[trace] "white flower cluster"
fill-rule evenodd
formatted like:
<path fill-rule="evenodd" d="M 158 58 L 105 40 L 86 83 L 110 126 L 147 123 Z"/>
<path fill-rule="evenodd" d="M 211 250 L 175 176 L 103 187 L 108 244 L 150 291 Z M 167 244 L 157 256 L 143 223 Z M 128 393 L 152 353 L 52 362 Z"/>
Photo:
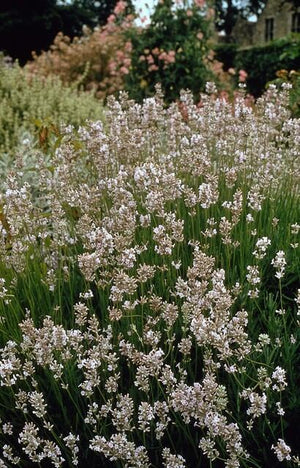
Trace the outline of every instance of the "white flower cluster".
<path fill-rule="evenodd" d="M 276 273 L 275 274 L 276 278 L 280 279 L 284 276 L 286 264 L 285 254 L 284 251 L 281 250 L 277 252 L 275 257 L 271 262 L 275 269 L 276 269 Z"/>
<path fill-rule="evenodd" d="M 263 290 L 270 267 L 268 252 L 270 244 L 277 253 L 272 263 L 278 280 L 285 275 L 287 259 L 293 264 L 297 252 L 287 244 L 300 229 L 293 219 L 288 222 L 287 239 L 278 240 L 285 219 L 277 210 L 278 194 L 287 181 L 294 186 L 299 170 L 296 160 L 299 143 L 299 121 L 287 118 L 287 112 L 274 88 L 251 107 L 239 94 L 233 104 L 216 96 L 214 84 L 207 84 L 211 96 L 203 95 L 199 106 L 194 105 L 191 93 L 183 93 L 180 101 L 166 107 L 159 95 L 138 105 L 123 93 L 119 100 L 108 98 L 105 113 L 105 124 L 89 122 L 77 132 L 67 127 L 47 160 L 41 156 L 37 159 L 35 176 L 40 182 L 32 188 L 16 171 L 9 175 L 0 193 L 0 316 L 0 404 L 6 418 L 0 423 L 0 466 L 83 466 L 90 458 L 103 467 L 106 462 L 130 468 L 157 466 L 180 468 L 196 464 L 237 468 L 248 464 L 249 432 L 261 421 L 264 428 L 270 410 L 276 419 L 274 426 L 290 412 L 279 402 L 292 378 L 283 362 L 285 345 L 295 346 L 296 329 L 279 334 L 294 308 L 271 292 Z M 272 449 L 280 461 L 295 459 L 282 438 Z M 276 325 L 273 330 L 266 329 L 272 320 Z M 295 298 L 298 307 L 300 302 L 300 289 Z"/>

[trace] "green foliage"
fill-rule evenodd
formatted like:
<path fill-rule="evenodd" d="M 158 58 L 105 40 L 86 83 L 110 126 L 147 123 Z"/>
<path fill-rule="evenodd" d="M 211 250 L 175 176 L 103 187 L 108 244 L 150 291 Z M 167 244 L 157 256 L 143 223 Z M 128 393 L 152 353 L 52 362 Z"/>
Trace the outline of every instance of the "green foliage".
<path fill-rule="evenodd" d="M 98 2 L 91 0 L 74 0 L 68 1 L 69 0 L 63 2 L 59 7 L 60 14 L 62 18 L 63 24 L 62 30 L 64 34 L 72 38 L 75 36 L 81 36 L 83 26 L 87 26 L 91 28 L 105 24 L 108 18 L 113 12 L 114 9 L 118 2 L 118 0 L 102 0 Z M 126 13 L 128 14 L 132 13 L 134 9 L 131 0 L 126 0 Z"/>
<path fill-rule="evenodd" d="M 22 64 L 31 57 L 32 50 L 40 50 L 48 48 L 56 34 L 62 27 L 62 21 L 56 4 L 56 0 L 29 0 L 25 2 L 14 0 L 2 0 L 0 7 L 0 49 L 14 58 L 18 58 Z"/>
<path fill-rule="evenodd" d="M 292 70 L 300 70 L 300 34 L 294 34 L 285 38 L 273 41 L 265 46 L 256 47 L 246 50 L 238 50 L 234 62 L 236 68 L 246 70 L 248 74 L 247 85 L 249 92 L 256 97 L 260 95 L 265 89 L 265 85 L 270 81 L 275 79 L 277 71 L 281 69 Z"/>
<path fill-rule="evenodd" d="M 198 96 L 200 91 L 204 88 L 206 82 L 214 76 L 209 68 L 210 62 L 208 40 L 211 35 L 209 16 L 213 14 L 212 10 L 203 6 L 202 2 L 193 2 L 189 8 L 185 3 L 179 4 L 171 0 L 158 3 L 150 19 L 150 25 L 137 31 L 132 29 L 131 38 L 133 47 L 131 72 L 127 77 L 126 87 L 131 97 L 139 101 L 143 98 L 153 95 L 156 83 L 160 82 L 167 101 L 172 101 L 178 98 L 181 89 L 189 89 L 193 92 L 194 96 Z"/>
<path fill-rule="evenodd" d="M 22 69 L 18 65 L 8 66 L 0 62 L 0 98 L 1 102 L 0 111 L 0 153 L 14 153 L 26 133 L 31 135 L 40 132 L 46 120 L 48 126 L 58 126 L 63 123 L 79 126 L 87 119 L 98 119 L 102 117 L 102 105 L 92 94 L 78 91 L 69 86 L 63 85 L 59 79 L 54 77 L 46 78 L 31 75 Z"/>
<path fill-rule="evenodd" d="M 103 0 L 96 2 L 92 0 L 75 0 L 69 1 L 59 0 L 27 0 L 26 2 L 17 0 L 1 0 L 0 5 L 0 50 L 9 55 L 14 59 L 18 59 L 22 65 L 31 59 L 33 50 L 39 53 L 43 50 L 48 50 L 56 35 L 60 32 L 72 38 L 75 36 L 81 36 L 83 26 L 87 26 L 93 28 L 100 24 L 103 25 L 116 6 L 117 0 Z M 131 0 L 127 0 L 127 13 L 131 12 L 133 8 Z"/>
<path fill-rule="evenodd" d="M 238 46 L 239 45 L 230 43 L 225 43 L 223 44 L 221 43 L 214 46 L 215 58 L 219 61 L 223 63 L 223 67 L 226 71 L 230 68 L 234 68 L 234 62 L 237 51 Z"/>

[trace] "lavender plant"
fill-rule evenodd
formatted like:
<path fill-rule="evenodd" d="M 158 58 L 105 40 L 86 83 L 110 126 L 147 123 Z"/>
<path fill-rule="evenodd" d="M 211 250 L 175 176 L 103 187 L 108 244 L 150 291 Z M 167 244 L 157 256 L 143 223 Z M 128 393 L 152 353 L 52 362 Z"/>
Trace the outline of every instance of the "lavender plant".
<path fill-rule="evenodd" d="M 233 104 L 216 97 L 214 84 L 209 83 L 198 107 L 189 92 L 182 93 L 180 102 L 165 108 L 159 88 L 155 97 L 138 104 L 123 93 L 118 100 L 112 97 L 108 101 L 105 126 L 100 122 L 91 122 L 79 128 L 65 127 L 60 144 L 45 163 L 41 157 L 36 167 L 38 190 L 33 191 L 19 169 L 9 174 L 1 193 L 0 370 L 1 466 L 83 466 L 87 462 L 94 467 L 244 467 L 299 466 L 296 431 L 299 420 L 299 289 L 299 121 L 290 117 L 288 109 L 288 89 L 271 87 L 255 106 L 249 106 L 241 90 Z"/>

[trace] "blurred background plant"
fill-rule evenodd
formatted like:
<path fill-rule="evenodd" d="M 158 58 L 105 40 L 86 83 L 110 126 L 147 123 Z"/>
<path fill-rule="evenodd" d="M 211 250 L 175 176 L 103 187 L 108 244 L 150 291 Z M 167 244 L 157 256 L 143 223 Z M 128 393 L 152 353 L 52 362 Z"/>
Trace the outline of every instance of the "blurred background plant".
<path fill-rule="evenodd" d="M 48 52 L 43 52 L 39 55 L 33 54 L 34 60 L 27 63 L 26 68 L 32 74 L 44 76 L 54 75 L 59 76 L 64 83 L 87 90 L 93 90 L 98 98 L 103 98 L 124 88 L 124 77 L 128 74 L 131 61 L 131 44 L 124 33 L 128 28 L 132 27 L 133 15 L 127 13 L 127 3 L 119 2 L 116 6 L 112 15 L 110 15 L 106 24 L 92 29 L 84 26 L 81 37 L 71 38 L 60 33 L 56 37 Z"/>
<path fill-rule="evenodd" d="M 228 74 L 231 74 L 231 82 L 229 86 L 230 90 L 235 90 L 239 81 L 245 81 L 247 85 L 247 89 L 250 95 L 255 99 L 262 95 L 268 86 L 272 83 L 280 86 L 284 83 L 288 83 L 291 85 L 290 98 L 290 109 L 293 116 L 299 117 L 299 81 L 300 59 L 300 34 L 294 33 L 290 35 L 270 42 L 263 46 L 259 46 L 243 49 L 238 49 L 238 44 L 232 43 L 223 43 L 215 44 L 213 48 L 217 60 L 223 64 L 222 69 L 224 73 L 221 79 L 222 86 L 226 89 L 226 80 L 228 83 Z M 243 77 L 243 70 L 247 72 Z"/>
<path fill-rule="evenodd" d="M 43 50 L 48 50 L 56 35 L 60 32 L 68 36 L 72 39 L 76 36 L 82 36 L 82 29 L 84 25 L 90 28 L 106 24 L 108 18 L 113 12 L 118 0 L 103 0 L 99 1 L 89 0 L 28 0 L 24 2 L 17 0 L 2 0 L 0 3 L 0 50 L 2 50 L 14 59 L 18 59 L 22 66 L 32 57 L 32 51 L 39 53 Z M 128 9 L 133 10 L 131 0 L 127 0 Z"/>
<path fill-rule="evenodd" d="M 300 69 L 300 34 L 294 34 L 271 42 L 264 46 L 250 48 L 246 50 L 238 50 L 234 59 L 234 66 L 237 68 L 242 68 L 246 70 L 248 74 L 247 85 L 249 92 L 256 97 L 260 96 L 266 88 L 266 84 L 276 78 L 276 71 L 283 69 L 290 71 Z"/>
<path fill-rule="evenodd" d="M 150 23 L 145 27 L 130 31 L 130 36 L 132 43 L 132 65 L 126 79 L 126 88 L 131 97 L 139 101 L 145 97 L 153 95 L 156 83 L 161 83 L 163 92 L 168 102 L 178 99 L 181 89 L 190 89 L 195 97 L 199 97 L 199 92 L 204 89 L 206 81 L 215 78 L 214 67 L 216 65 L 210 43 L 213 33 L 214 10 L 205 2 L 201 0 L 189 2 L 175 2 L 171 0 L 165 0 L 157 3 L 153 12 L 150 17 Z"/>
<path fill-rule="evenodd" d="M 21 67 L 16 63 L 12 64 L 10 60 L 2 56 L 0 60 L 0 151 L 2 163 L 2 167 L 10 167 L 14 160 L 15 155 L 19 151 L 23 152 L 27 147 L 31 149 L 41 143 L 44 137 L 56 128 L 57 132 L 60 125 L 66 122 L 77 127 L 82 124 L 88 119 L 98 119 L 103 118 L 103 107 L 100 101 L 96 99 L 92 93 L 82 92 L 73 87 L 64 85 L 58 77 L 52 76 L 45 77 L 29 74 L 27 70 Z"/>
<path fill-rule="evenodd" d="M 133 5 L 140 6 L 138 2 L 109 0 L 98 2 L 90 0 L 29 0 L 24 4 L 16 0 L 2 0 L 0 7 L 0 50 L 27 67 L 32 73 L 44 76 L 56 75 L 66 84 L 87 90 L 95 89 L 97 97 L 102 98 L 125 89 L 131 97 L 139 101 L 154 94 L 155 83 L 160 82 L 167 103 L 178 99 L 180 89 L 190 89 L 197 100 L 207 81 L 216 81 L 219 89 L 232 97 L 240 79 L 239 69 L 247 71 L 247 91 L 256 98 L 262 94 L 267 83 L 275 79 L 277 70 L 298 71 L 300 67 L 299 34 L 295 33 L 270 42 L 263 46 L 242 48 L 231 42 L 235 38 L 230 36 L 235 23 L 239 17 L 246 19 L 261 12 L 266 2 L 250 0 L 244 2 L 191 0 L 170 0 L 156 1 L 149 14 L 149 24 L 144 24 L 145 17 L 139 17 Z M 219 33 L 225 43 L 220 43 Z M 141 16 L 145 14 L 145 10 L 140 10 Z M 297 106 L 292 104 L 293 113 Z M 291 0 L 294 9 L 295 0 Z M 34 60 L 29 62 L 33 54 Z"/>

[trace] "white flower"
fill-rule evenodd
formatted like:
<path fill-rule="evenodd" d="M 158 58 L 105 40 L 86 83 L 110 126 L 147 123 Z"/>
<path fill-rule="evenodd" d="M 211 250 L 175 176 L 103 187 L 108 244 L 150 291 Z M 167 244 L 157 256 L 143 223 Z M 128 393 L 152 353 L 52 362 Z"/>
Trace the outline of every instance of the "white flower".
<path fill-rule="evenodd" d="M 284 251 L 280 250 L 282 251 L 278 251 L 274 259 L 272 259 L 271 263 L 277 271 L 276 270 L 275 276 L 279 279 L 281 279 L 284 275 L 286 263 L 285 255 Z"/>
<path fill-rule="evenodd" d="M 271 447 L 274 451 L 279 461 L 290 460 L 291 460 L 291 454 L 290 456 L 291 449 L 285 442 L 283 439 L 278 439 L 277 445 L 276 446 L 272 445 L 272 447 Z"/>

